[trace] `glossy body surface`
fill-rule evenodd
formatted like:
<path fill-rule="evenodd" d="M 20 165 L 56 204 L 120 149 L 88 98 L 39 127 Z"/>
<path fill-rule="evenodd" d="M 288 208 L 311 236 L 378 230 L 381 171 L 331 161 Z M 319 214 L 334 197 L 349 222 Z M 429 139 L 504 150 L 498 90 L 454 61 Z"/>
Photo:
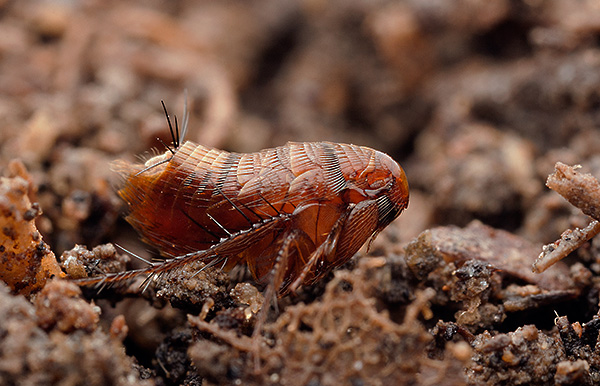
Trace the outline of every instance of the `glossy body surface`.
<path fill-rule="evenodd" d="M 334 268 L 346 262 L 368 241 L 398 216 L 408 205 L 408 185 L 403 169 L 386 154 L 366 147 L 326 142 L 294 143 L 249 154 L 233 153 L 201 146 L 188 141 L 175 150 L 148 160 L 145 165 L 134 165 L 122 162 L 116 163 L 116 168 L 127 180 L 119 193 L 128 205 L 130 213 L 127 219 L 142 236 L 144 241 L 158 248 L 167 260 L 146 269 L 131 271 L 131 275 L 117 275 L 120 279 L 139 274 L 158 275 L 195 259 L 200 259 L 211 265 L 219 265 L 228 269 L 245 262 L 255 278 L 264 282 L 273 277 L 275 288 L 279 294 L 313 282 Z"/>

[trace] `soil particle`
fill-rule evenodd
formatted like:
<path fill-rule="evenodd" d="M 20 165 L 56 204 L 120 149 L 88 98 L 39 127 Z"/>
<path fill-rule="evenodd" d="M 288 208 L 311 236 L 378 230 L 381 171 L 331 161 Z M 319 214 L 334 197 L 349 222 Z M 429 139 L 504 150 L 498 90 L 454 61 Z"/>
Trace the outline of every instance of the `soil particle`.
<path fill-rule="evenodd" d="M 133 366 L 133 360 L 126 356 L 120 344 L 96 328 L 98 314 L 94 307 L 78 296 L 79 289 L 71 283 L 53 280 L 38 295 L 33 305 L 20 295 L 12 295 L 4 284 L 0 283 L 0 364 L 0 383 L 8 385 L 13 384 L 33 384 L 48 385 L 63 382 L 68 379 L 73 384 L 106 385 L 151 385 L 151 382 L 141 380 Z"/>
<path fill-rule="evenodd" d="M 46 281 L 53 276 L 63 276 L 52 251 L 42 239 L 35 225 L 35 218 L 41 214 L 39 204 L 30 202 L 28 193 L 34 191 L 24 166 L 20 163 L 15 162 L 10 165 L 12 177 L 0 177 L 0 227 L 2 231 L 0 235 L 0 243 L 3 247 L 0 257 L 0 278 L 11 287 L 13 291 L 27 295 L 42 288 Z"/>
<path fill-rule="evenodd" d="M 502 384 L 600 384 L 597 348 L 600 283 L 600 242 L 597 233 L 595 193 L 590 182 L 573 189 L 574 183 L 600 177 L 600 79 L 599 19 L 596 1 L 512 1 L 460 0 L 452 2 L 331 1 L 125 2 L 56 2 L 26 0 L 0 2 L 0 168 L 4 176 L 0 185 L 0 384 L 339 384 L 491 385 Z M 147 158 L 171 144 L 160 101 L 176 112 L 184 105 L 185 89 L 191 118 L 186 140 L 231 151 L 252 152 L 294 141 L 329 141 L 366 145 L 386 152 L 402 164 L 411 185 L 411 204 L 400 218 L 383 231 L 366 252 L 317 283 L 274 302 L 266 301 L 243 267 L 231 276 L 195 264 L 141 286 L 143 278 L 117 287 L 82 288 L 85 298 L 58 277 L 81 278 L 143 266 L 159 254 L 146 248 L 122 216 L 118 174 L 109 169 L 113 160 Z M 530 270 L 543 245 L 556 241 L 571 248 L 541 275 Z M 567 182 L 566 200 L 543 184 L 559 160 L 558 183 Z M 261 332 L 254 334 L 257 319 L 264 308 L 267 314 Z M 126 247 L 132 254 L 119 252 L 108 242 Z M 584 172 L 565 165 L 582 165 Z"/>
<path fill-rule="evenodd" d="M 544 385 L 551 381 L 554 377 L 557 365 L 565 356 L 560 340 L 557 335 L 551 336 L 536 333 L 535 326 L 527 325 L 507 334 L 500 334 L 493 336 L 486 332 L 478 336 L 472 344 L 474 349 L 473 363 L 467 370 L 469 385 L 483 384 Z"/>

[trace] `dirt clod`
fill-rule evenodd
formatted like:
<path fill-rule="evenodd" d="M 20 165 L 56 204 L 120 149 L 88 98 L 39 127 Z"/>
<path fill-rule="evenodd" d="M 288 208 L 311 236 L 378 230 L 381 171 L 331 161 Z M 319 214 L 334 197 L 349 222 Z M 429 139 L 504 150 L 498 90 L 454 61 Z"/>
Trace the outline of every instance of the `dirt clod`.
<path fill-rule="evenodd" d="M 499 384 L 558 385 L 599 384 L 600 246 L 598 215 L 600 70 L 598 6 L 595 1 L 544 0 L 373 1 L 232 0 L 226 2 L 88 1 L 0 0 L 0 173 L 5 176 L 0 182 L 0 384 L 138 385 L 213 384 L 325 385 L 334 384 L 495 385 Z M 242 266 L 230 275 L 197 263 L 142 284 L 144 278 L 119 285 L 81 288 L 82 296 L 69 280 L 140 268 L 163 256 L 147 248 L 123 218 L 126 205 L 118 198 L 119 175 L 110 169 L 116 160 L 146 159 L 172 145 L 160 100 L 180 124 L 186 91 L 190 119 L 186 139 L 228 151 L 252 152 L 294 141 L 328 141 L 366 145 L 387 153 L 404 167 L 411 188 L 409 208 L 354 259 L 319 282 L 274 301 L 264 298 L 263 289 Z M 541 274 L 532 273 L 532 264 L 541 253 L 563 259 L 552 266 L 536 265 Z M 254 332 L 261 316 L 266 321 Z"/>

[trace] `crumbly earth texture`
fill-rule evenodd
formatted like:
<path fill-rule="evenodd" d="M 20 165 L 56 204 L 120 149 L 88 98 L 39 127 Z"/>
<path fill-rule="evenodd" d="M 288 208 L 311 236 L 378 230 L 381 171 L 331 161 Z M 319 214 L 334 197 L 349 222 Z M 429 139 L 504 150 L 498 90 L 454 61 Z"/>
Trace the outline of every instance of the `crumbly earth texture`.
<path fill-rule="evenodd" d="M 600 207 L 594 187 L 600 177 L 600 11 L 595 1 L 456 0 L 451 2 L 270 0 L 210 2 L 0 0 L 0 385 L 215 385 L 219 384 L 326 385 L 591 385 L 600 383 L 600 237 L 588 239 L 566 229 L 585 229 Z M 69 280 L 140 267 L 159 254 L 145 246 L 123 218 L 125 206 L 115 192 L 121 181 L 109 164 L 118 159 L 148 158 L 171 142 L 160 101 L 180 118 L 186 90 L 191 119 L 186 139 L 229 151 L 250 152 L 292 141 L 332 141 L 366 145 L 388 153 L 404 167 L 412 190 L 408 209 L 353 260 L 314 285 L 272 302 L 241 266 L 229 274 L 194 263 L 145 287 L 142 279 L 107 287 L 79 288 Z M 579 247 L 539 275 L 531 267 L 545 244 L 547 253 L 561 245 Z M 577 187 L 556 185 L 580 178 L 588 182 Z M 560 160 L 556 182 L 544 183 Z M 260 334 L 253 334 L 258 316 L 265 317 Z"/>

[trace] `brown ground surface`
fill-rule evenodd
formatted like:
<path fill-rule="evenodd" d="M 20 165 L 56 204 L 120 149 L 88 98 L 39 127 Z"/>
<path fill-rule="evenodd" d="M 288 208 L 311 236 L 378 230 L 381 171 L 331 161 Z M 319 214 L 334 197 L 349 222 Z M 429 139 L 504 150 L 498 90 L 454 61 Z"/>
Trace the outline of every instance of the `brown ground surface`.
<path fill-rule="evenodd" d="M 213 384 L 356 385 L 588 385 L 600 383 L 599 331 L 600 241 L 594 239 L 542 274 L 533 274 L 530 267 L 545 245 L 557 239 L 566 228 L 585 227 L 590 219 L 543 184 L 557 161 L 583 165 L 583 171 L 600 177 L 600 8 L 595 0 L 323 1 L 319 0 L 193 1 L 0 1 L 0 173 L 0 279 L 0 351 L 0 385 L 209 385 Z M 260 342 L 249 338 L 262 297 L 244 272 L 207 272 L 190 278 L 182 271 L 140 295 L 139 282 L 103 289 L 83 289 L 60 278 L 123 270 L 136 262 L 107 243 L 117 243 L 144 256 L 152 256 L 123 218 L 123 204 L 115 192 L 120 180 L 108 167 L 113 159 L 132 159 L 160 145 L 156 137 L 169 141 L 160 100 L 181 117 L 185 88 L 189 94 L 191 118 L 188 140 L 232 151 L 250 152 L 292 141 L 326 140 L 362 144 L 386 151 L 404 166 L 411 186 L 411 205 L 373 244 L 368 257 L 354 260 L 322 282 L 279 300 L 278 310 L 271 310 Z M 579 194 L 584 208 L 600 207 L 595 194 Z"/>

